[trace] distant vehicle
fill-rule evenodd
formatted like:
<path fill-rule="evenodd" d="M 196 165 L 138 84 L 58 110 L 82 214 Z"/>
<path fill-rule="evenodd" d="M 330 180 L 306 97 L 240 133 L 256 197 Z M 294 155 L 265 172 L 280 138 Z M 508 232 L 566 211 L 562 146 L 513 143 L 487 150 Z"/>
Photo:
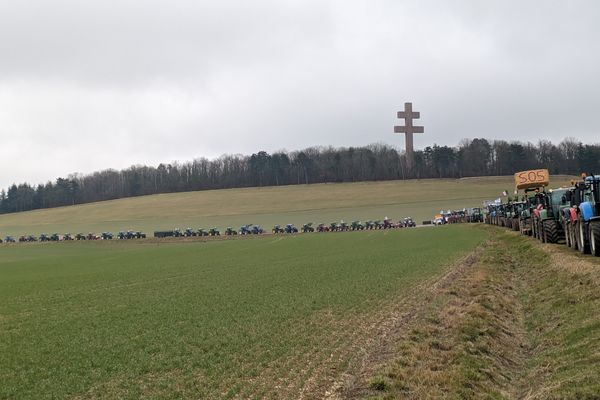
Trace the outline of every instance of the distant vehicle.
<path fill-rule="evenodd" d="M 416 224 L 412 218 L 413 217 L 405 217 L 407 218 L 403 218 L 400 222 L 400 225 L 403 227 L 416 227 Z"/>
<path fill-rule="evenodd" d="M 447 223 L 446 219 L 443 214 L 438 214 L 434 217 L 433 224 L 436 225 L 443 225 Z"/>

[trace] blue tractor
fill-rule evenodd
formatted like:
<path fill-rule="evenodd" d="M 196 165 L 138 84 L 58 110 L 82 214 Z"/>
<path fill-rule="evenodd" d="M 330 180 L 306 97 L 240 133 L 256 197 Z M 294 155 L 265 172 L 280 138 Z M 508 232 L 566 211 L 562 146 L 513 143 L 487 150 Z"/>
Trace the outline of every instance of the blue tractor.
<path fill-rule="evenodd" d="M 591 253 L 596 256 L 600 256 L 600 176 L 591 175 L 584 178 L 582 182 L 578 183 L 574 192 L 572 202 L 576 211 L 576 220 L 574 221 L 574 230 L 577 247 L 581 253 Z"/>

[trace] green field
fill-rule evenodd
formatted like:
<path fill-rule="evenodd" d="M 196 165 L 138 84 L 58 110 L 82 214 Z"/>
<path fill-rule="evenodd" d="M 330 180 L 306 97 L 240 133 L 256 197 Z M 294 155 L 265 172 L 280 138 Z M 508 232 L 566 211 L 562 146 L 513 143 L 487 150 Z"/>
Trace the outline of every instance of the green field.
<path fill-rule="evenodd" d="M 486 231 L 469 226 L 449 226 L 443 228 L 303 235 L 210 241 L 156 243 L 151 241 L 29 244 L 0 247 L 0 399 L 111 398 L 128 399 L 231 398 L 297 398 L 300 390 L 328 386 L 327 378 L 338 376 L 355 354 L 352 346 L 368 335 L 367 327 L 383 315 L 389 306 L 418 295 L 417 288 L 446 271 L 450 264 L 487 238 Z"/>
<path fill-rule="evenodd" d="M 499 197 L 503 190 L 511 190 L 514 186 L 513 177 L 487 177 L 481 178 L 449 179 L 306 185 L 205 191 L 148 196 L 75 206 L 5 215 L 0 215 L 0 234 L 17 236 L 25 234 L 95 232 L 129 230 L 141 230 L 151 234 L 155 230 L 191 227 L 195 228 L 217 226 L 223 229 L 228 226 L 237 228 L 243 224 L 260 224 L 269 229 L 276 224 L 322 222 L 381 219 L 386 215 L 395 220 L 410 215 L 417 221 L 430 220 L 441 209 L 459 209 L 481 205 L 482 201 Z M 568 183 L 569 177 L 555 176 L 551 185 L 558 186 Z"/>

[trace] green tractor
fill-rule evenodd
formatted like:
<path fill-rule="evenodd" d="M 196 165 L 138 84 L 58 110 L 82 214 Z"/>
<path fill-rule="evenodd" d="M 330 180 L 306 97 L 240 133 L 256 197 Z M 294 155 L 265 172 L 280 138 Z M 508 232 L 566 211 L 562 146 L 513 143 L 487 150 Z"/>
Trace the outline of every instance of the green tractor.
<path fill-rule="evenodd" d="M 87 240 L 87 236 L 82 233 L 78 233 L 77 235 L 76 233 L 75 240 L 79 241 L 86 240 Z"/>
<path fill-rule="evenodd" d="M 467 214 L 466 221 L 470 223 L 476 223 L 483 222 L 483 214 L 481 208 L 471 208 L 467 209 L 466 214 Z"/>
<path fill-rule="evenodd" d="M 331 232 L 335 232 L 340 230 L 340 226 L 335 222 L 332 222 L 329 227 L 329 231 Z"/>
<path fill-rule="evenodd" d="M 563 225 L 561 223 L 561 217 L 563 214 L 563 209 L 570 207 L 570 205 L 567 201 L 566 193 L 570 190 L 564 188 L 560 188 L 544 192 L 540 192 L 536 194 L 535 199 L 536 201 L 535 206 L 532 210 L 532 229 L 534 237 L 545 243 L 558 243 L 560 239 L 564 237 Z"/>
<path fill-rule="evenodd" d="M 173 236 L 176 237 L 184 237 L 185 235 L 185 233 L 178 228 L 173 230 Z M 127 239 L 131 239 L 131 237 L 127 237 Z M 125 235 L 126 237 L 126 234 Z"/>
<path fill-rule="evenodd" d="M 202 228 L 199 228 L 196 232 L 197 236 L 201 237 L 208 236 L 209 236 L 209 232 Z"/>
<path fill-rule="evenodd" d="M 350 229 L 350 225 L 345 222 L 341 221 L 339 225 L 339 231 L 349 231 Z"/>
<path fill-rule="evenodd" d="M 351 222 L 350 229 L 351 230 L 353 231 L 364 230 L 365 228 L 364 224 L 360 221 L 359 221 L 356 220 Z"/>
<path fill-rule="evenodd" d="M 228 236 L 233 236 L 238 234 L 236 230 L 232 229 L 232 227 L 227 227 L 225 231 L 225 235 Z"/>
<path fill-rule="evenodd" d="M 314 229 L 313 224 L 311 221 L 311 223 L 307 223 L 302 226 L 302 232 L 305 233 L 311 233 L 315 231 L 315 227 Z"/>
<path fill-rule="evenodd" d="M 279 225 L 275 225 L 272 230 L 273 235 L 274 234 L 278 234 L 283 233 L 285 232 L 283 228 Z"/>
<path fill-rule="evenodd" d="M 212 237 L 216 236 L 220 236 L 220 232 L 217 227 L 213 227 L 209 229 L 208 234 L 208 235 Z"/>
<path fill-rule="evenodd" d="M 505 226 L 514 231 L 521 231 L 523 234 L 522 228 L 523 224 L 523 227 L 528 226 L 524 223 L 522 223 L 523 211 L 528 209 L 528 203 L 524 201 L 513 201 L 506 205 L 505 212 Z"/>

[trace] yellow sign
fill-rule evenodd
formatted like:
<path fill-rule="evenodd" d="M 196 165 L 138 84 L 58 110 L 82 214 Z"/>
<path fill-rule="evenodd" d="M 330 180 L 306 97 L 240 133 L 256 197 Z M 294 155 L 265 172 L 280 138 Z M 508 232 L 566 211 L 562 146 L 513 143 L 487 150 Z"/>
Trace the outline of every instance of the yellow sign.
<path fill-rule="evenodd" d="M 549 185 L 550 176 L 549 175 L 549 171 L 546 169 L 540 169 L 536 170 L 532 170 L 519 172 L 514 174 L 515 183 L 517 190 L 544 187 Z"/>

